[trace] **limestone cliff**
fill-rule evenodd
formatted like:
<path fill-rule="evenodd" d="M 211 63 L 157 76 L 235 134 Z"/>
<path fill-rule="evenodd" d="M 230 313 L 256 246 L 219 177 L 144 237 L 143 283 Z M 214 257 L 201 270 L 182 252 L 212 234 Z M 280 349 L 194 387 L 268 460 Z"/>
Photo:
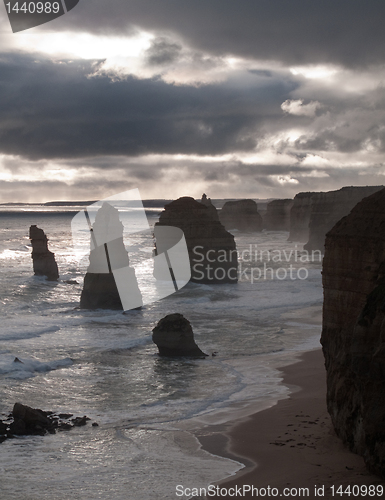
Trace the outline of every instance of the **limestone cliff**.
<path fill-rule="evenodd" d="M 353 451 L 363 456 L 370 470 L 385 478 L 385 273 L 385 188 L 362 200 L 348 215 L 338 222 L 326 236 L 325 253 L 323 264 L 323 275 L 324 297 L 322 343 L 327 373 L 327 404 L 336 432 Z"/>
<path fill-rule="evenodd" d="M 277 199 L 279 200 L 274 200 L 267 204 L 267 211 L 265 215 L 264 222 L 264 227 L 266 230 L 279 231 L 289 231 L 290 227 L 290 211 L 293 205 L 293 199 Z"/>
<path fill-rule="evenodd" d="M 312 204 L 312 197 L 317 193 L 311 192 L 300 192 L 294 198 L 293 206 L 290 211 L 290 232 L 288 240 L 290 241 L 307 242 L 309 238 L 309 227 Z"/>
<path fill-rule="evenodd" d="M 315 250 L 319 250 L 323 251 L 324 247 L 326 233 L 343 217 L 347 215 L 356 204 L 364 198 L 383 188 L 383 186 L 368 186 L 364 187 L 344 187 L 339 190 L 322 193 L 314 193 L 312 197 L 311 212 L 309 226 L 309 239 L 304 248 L 309 251 Z"/>
<path fill-rule="evenodd" d="M 244 199 L 246 200 L 229 201 L 225 203 L 219 214 L 219 219 L 227 230 L 236 229 L 245 232 L 257 232 L 262 231 L 262 218 L 258 211 L 258 207 L 256 202 L 250 199 Z"/>
<path fill-rule="evenodd" d="M 234 236 L 229 233 L 219 221 L 214 219 L 206 206 L 190 197 L 182 197 L 166 205 L 164 210 L 161 214 L 156 227 L 163 226 L 169 226 L 178 227 L 183 231 L 188 249 L 191 271 L 191 282 L 215 284 L 220 283 L 237 283 L 237 254 Z"/>
<path fill-rule="evenodd" d="M 207 207 L 210 213 L 211 217 L 215 220 L 219 220 L 218 211 L 214 205 L 209 197 L 208 199 L 206 194 L 203 194 L 200 202 Z"/>
<path fill-rule="evenodd" d="M 58 267 L 55 258 L 54 253 L 48 250 L 48 239 L 43 230 L 34 225 L 30 225 L 29 236 L 31 241 L 32 249 L 32 255 L 34 274 L 38 276 L 46 276 L 49 281 L 56 281 L 59 277 Z"/>
<path fill-rule="evenodd" d="M 134 269 L 129 264 L 129 258 L 123 242 L 123 225 L 119 219 L 119 211 L 105 202 L 96 214 L 95 221 L 91 231 L 91 243 L 90 262 L 85 279 L 80 301 L 80 307 L 88 309 L 135 309 L 142 306 L 142 297 L 137 282 Z"/>

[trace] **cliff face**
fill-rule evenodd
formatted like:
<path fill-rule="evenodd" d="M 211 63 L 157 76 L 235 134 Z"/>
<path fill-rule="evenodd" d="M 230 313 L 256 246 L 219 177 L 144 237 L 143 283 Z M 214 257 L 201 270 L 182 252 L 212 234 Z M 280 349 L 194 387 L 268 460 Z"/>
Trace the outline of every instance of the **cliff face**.
<path fill-rule="evenodd" d="M 385 478 L 385 273 L 385 188 L 363 200 L 327 234 L 323 267 L 324 304 L 323 315 L 322 343 L 327 373 L 327 404 L 336 432 L 353 451 L 363 456 L 370 470 Z"/>
<path fill-rule="evenodd" d="M 106 202 L 97 212 L 91 234 L 91 242 L 90 263 L 84 281 L 79 307 L 89 309 L 121 309 L 128 310 L 137 308 L 142 306 L 142 297 L 137 282 L 134 269 L 129 266 L 129 258 L 123 242 L 123 225 L 119 219 L 119 212 Z"/>
<path fill-rule="evenodd" d="M 59 277 L 58 267 L 53 253 L 48 250 L 48 239 L 43 230 L 32 224 L 29 231 L 29 237 L 31 241 L 32 249 L 32 254 L 34 274 L 38 276 L 46 276 L 49 281 L 56 281 Z"/>
<path fill-rule="evenodd" d="M 249 199 L 244 200 L 230 201 L 225 203 L 222 209 L 219 213 L 219 219 L 227 230 L 236 229 L 245 232 L 257 232 L 262 231 L 262 218 L 258 211 L 257 203 Z"/>
<path fill-rule="evenodd" d="M 309 227 L 309 239 L 307 243 L 304 247 L 307 251 L 318 250 L 323 251 L 324 247 L 326 233 L 343 217 L 347 215 L 358 202 L 377 191 L 381 190 L 384 186 L 371 186 L 367 187 L 345 187 L 339 190 L 322 193 L 314 193 L 312 197 L 311 212 Z"/>
<path fill-rule="evenodd" d="M 274 200 L 267 204 L 267 211 L 264 220 L 264 228 L 268 230 L 277 231 L 289 231 L 290 227 L 290 212 L 293 205 L 293 199 L 283 199 L 281 200 Z"/>
<path fill-rule="evenodd" d="M 215 220 L 206 206 L 190 197 L 182 197 L 166 205 L 156 226 L 171 226 L 180 228 L 184 233 L 189 254 L 191 271 L 191 281 L 198 283 L 237 283 L 237 254 L 234 236 L 229 233 L 219 221 Z"/>
<path fill-rule="evenodd" d="M 290 212 L 290 228 L 289 241 L 307 242 L 309 238 L 309 227 L 312 204 L 312 197 L 317 193 L 311 192 L 303 192 L 297 194 L 294 199 L 293 205 Z"/>

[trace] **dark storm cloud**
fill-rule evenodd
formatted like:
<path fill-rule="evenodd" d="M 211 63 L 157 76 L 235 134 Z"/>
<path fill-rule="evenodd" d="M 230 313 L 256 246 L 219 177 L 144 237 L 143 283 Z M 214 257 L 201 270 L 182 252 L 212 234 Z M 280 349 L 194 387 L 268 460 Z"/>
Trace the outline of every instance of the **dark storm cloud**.
<path fill-rule="evenodd" d="M 17 154 L 30 159 L 49 158 L 64 158 L 106 155 L 140 155 L 152 153 L 187 154 L 220 154 L 237 150 L 250 150 L 256 146 L 256 130 L 263 125 L 265 118 L 281 117 L 280 105 L 298 84 L 288 78 L 268 79 L 268 85 L 256 80 L 255 86 L 239 89 L 233 84 L 222 83 L 198 86 L 177 86 L 166 83 L 160 79 L 138 79 L 130 76 L 123 80 L 112 82 L 107 76 L 89 77 L 94 69 L 91 62 L 52 62 L 32 57 L 15 56 L 0 59 L 0 152 L 8 154 Z"/>
<path fill-rule="evenodd" d="M 172 42 L 163 37 L 158 37 L 160 38 L 155 39 L 150 47 L 146 52 L 146 60 L 149 65 L 162 65 L 169 64 L 176 61 L 180 56 L 182 49 L 181 45 Z"/>
<path fill-rule="evenodd" d="M 378 0 L 215 0 L 111 0 L 107 3 L 103 0 L 83 1 L 69 14 L 51 23 L 46 29 L 74 29 L 115 34 L 133 32 L 135 26 L 152 31 L 177 33 L 195 47 L 217 54 L 235 54 L 247 57 L 278 60 L 291 64 L 336 63 L 352 67 L 383 63 L 385 59 L 385 32 L 383 26 L 385 15 L 385 1 Z"/>

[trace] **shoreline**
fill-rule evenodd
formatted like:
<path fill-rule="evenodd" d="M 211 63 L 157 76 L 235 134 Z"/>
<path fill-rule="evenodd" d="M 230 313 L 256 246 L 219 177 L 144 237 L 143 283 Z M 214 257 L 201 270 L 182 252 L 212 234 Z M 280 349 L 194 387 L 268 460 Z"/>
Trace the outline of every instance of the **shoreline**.
<path fill-rule="evenodd" d="M 331 487 L 337 488 L 342 485 L 344 489 L 356 485 L 385 485 L 385 481 L 367 471 L 363 458 L 349 451 L 335 433 L 326 406 L 326 375 L 321 348 L 301 354 L 297 362 L 278 369 L 283 373 L 283 383 L 292 391 L 288 398 L 279 400 L 274 406 L 253 414 L 248 417 L 225 424 L 210 425 L 194 433 L 201 444 L 202 449 L 211 454 L 240 462 L 245 465 L 240 471 L 215 483 L 225 493 L 217 496 L 210 494 L 210 498 L 234 498 L 234 495 L 226 495 L 226 490 L 237 487 L 242 489 L 244 485 L 260 488 L 276 488 L 281 493 L 286 488 L 308 488 L 308 494 L 302 494 L 307 498 L 333 498 Z M 255 498 L 255 494 L 245 492 L 241 498 Z M 315 487 L 324 489 L 324 496 L 321 489 L 315 495 Z"/>

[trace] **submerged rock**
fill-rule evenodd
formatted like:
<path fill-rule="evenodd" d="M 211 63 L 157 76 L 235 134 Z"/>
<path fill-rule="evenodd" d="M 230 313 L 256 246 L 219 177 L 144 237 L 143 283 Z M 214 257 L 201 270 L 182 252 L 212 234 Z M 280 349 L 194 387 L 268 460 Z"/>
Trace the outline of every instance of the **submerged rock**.
<path fill-rule="evenodd" d="M 262 231 L 262 218 L 258 211 L 257 203 L 253 200 L 249 199 L 244 200 L 228 201 L 224 205 L 219 214 L 219 218 L 221 222 L 227 230 L 236 229 L 245 232 L 258 232 Z"/>
<path fill-rule="evenodd" d="M 55 258 L 54 253 L 48 250 L 48 239 L 43 230 L 39 228 L 35 225 L 31 225 L 29 231 L 29 237 L 31 241 L 33 266 L 34 274 L 38 276 L 46 276 L 49 281 L 56 281 L 59 277 L 58 267 Z"/>
<path fill-rule="evenodd" d="M 325 253 L 323 264 L 324 305 L 323 312 L 323 326 L 321 339 L 327 373 L 327 406 L 337 433 L 353 452 L 362 455 L 369 469 L 373 472 L 385 478 L 385 306 L 385 188 L 364 199 L 354 207 L 350 214 L 338 222 L 326 236 Z"/>
<path fill-rule="evenodd" d="M 290 227 L 290 212 L 293 205 L 293 199 L 279 199 L 271 201 L 267 205 L 267 210 L 264 219 L 264 227 L 266 230 L 277 231 L 289 231 Z"/>
<path fill-rule="evenodd" d="M 84 281 L 79 307 L 89 309 L 111 309 L 126 310 L 142 306 L 142 297 L 137 282 L 134 269 L 129 266 L 129 257 L 124 245 L 123 236 L 123 225 L 119 219 L 119 212 L 108 203 L 104 203 L 96 214 L 95 222 L 91 232 L 91 242 L 90 263 Z"/>
<path fill-rule="evenodd" d="M 155 230 L 162 226 L 170 226 L 179 228 L 183 231 L 189 254 L 191 273 L 191 281 L 198 283 L 214 284 L 225 283 L 237 283 L 237 276 L 238 258 L 234 238 L 219 221 L 212 217 L 211 211 L 204 205 L 190 197 L 182 197 L 166 205 L 164 210 L 155 226 Z"/>
<path fill-rule="evenodd" d="M 153 330 L 152 339 L 154 343 L 158 346 L 160 356 L 168 356 L 173 357 L 177 356 L 200 357 L 204 357 L 208 354 L 203 353 L 194 341 L 194 334 L 190 322 L 181 314 L 175 313 L 166 316 L 160 320 Z"/>

